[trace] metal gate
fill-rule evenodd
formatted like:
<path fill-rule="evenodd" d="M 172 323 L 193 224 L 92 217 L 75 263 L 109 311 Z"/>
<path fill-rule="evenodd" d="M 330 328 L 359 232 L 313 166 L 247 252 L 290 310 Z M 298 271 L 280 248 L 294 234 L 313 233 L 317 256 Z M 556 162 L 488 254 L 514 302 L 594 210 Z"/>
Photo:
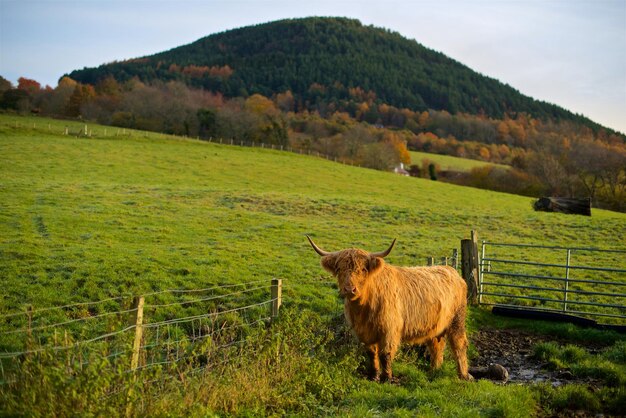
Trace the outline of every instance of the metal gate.
<path fill-rule="evenodd" d="M 592 316 L 603 317 L 603 321 L 620 324 L 626 323 L 626 250 L 606 250 L 594 248 L 583 248 L 499 243 L 483 241 L 480 254 L 478 299 L 480 304 L 574 314 L 586 317 Z"/>

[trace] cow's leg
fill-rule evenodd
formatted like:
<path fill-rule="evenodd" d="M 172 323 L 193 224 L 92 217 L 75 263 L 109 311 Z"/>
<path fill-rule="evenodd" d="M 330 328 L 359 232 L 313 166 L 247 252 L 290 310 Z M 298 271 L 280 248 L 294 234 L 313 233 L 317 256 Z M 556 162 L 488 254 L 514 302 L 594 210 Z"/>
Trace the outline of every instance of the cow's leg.
<path fill-rule="evenodd" d="M 391 382 L 393 377 L 392 370 L 392 363 L 396 353 L 398 349 L 399 343 L 391 342 L 393 343 L 384 344 L 380 351 L 381 362 L 382 372 L 381 381 Z"/>
<path fill-rule="evenodd" d="M 390 352 L 382 352 L 381 355 L 382 370 L 383 368 L 381 379 L 383 381 L 391 382 L 393 377 L 392 372 L 392 365 L 393 357 Z"/>
<path fill-rule="evenodd" d="M 367 351 L 369 359 L 369 378 L 374 381 L 380 381 L 381 370 L 380 366 L 378 344 L 372 344 L 367 347 Z"/>
<path fill-rule="evenodd" d="M 448 340 L 457 363 L 458 373 L 459 378 L 466 380 L 473 380 L 473 377 L 468 372 L 467 352 L 468 344 L 465 329 L 465 311 L 464 309 L 456 315 L 448 331 Z"/>
<path fill-rule="evenodd" d="M 431 370 L 435 370 L 439 368 L 443 362 L 443 358 L 445 346 L 445 340 L 442 336 L 431 339 L 427 342 L 427 346 L 430 356 L 430 364 Z"/>

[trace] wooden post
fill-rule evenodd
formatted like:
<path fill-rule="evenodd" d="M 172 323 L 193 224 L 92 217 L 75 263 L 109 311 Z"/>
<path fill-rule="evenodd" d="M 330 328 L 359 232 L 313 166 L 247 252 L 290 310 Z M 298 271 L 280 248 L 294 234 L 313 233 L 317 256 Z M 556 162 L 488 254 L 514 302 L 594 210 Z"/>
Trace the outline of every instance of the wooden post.
<path fill-rule="evenodd" d="M 476 230 L 471 230 L 471 234 L 470 234 L 472 242 L 472 263 L 474 267 L 474 270 L 472 270 L 473 278 L 475 285 L 475 289 L 476 289 L 475 293 L 477 298 L 480 290 L 480 279 L 481 269 L 478 248 L 478 238 Z M 481 300 L 477 300 L 476 303 L 477 303 Z"/>
<path fill-rule="evenodd" d="M 478 303 L 478 259 L 477 236 L 476 232 L 472 230 L 472 239 L 465 239 L 461 240 L 462 275 L 467 284 L 468 290 L 468 301 L 474 305 Z"/>
<path fill-rule="evenodd" d="M 67 370 L 71 369 L 71 361 L 70 350 L 64 350 L 65 352 L 65 361 Z M 65 329 L 64 332 L 64 339 L 63 341 L 64 347 L 69 347 L 69 339 L 67 329 Z"/>
<path fill-rule="evenodd" d="M 459 263 L 458 256 L 458 249 L 454 248 L 456 249 L 453 249 L 453 256 L 454 263 L 453 267 L 457 270 L 458 270 Z"/>
<path fill-rule="evenodd" d="M 139 357 L 141 345 L 143 334 L 143 328 L 142 326 L 143 322 L 144 296 L 134 297 L 133 304 L 133 309 L 137 309 L 131 316 L 130 324 L 135 326 L 135 335 L 133 345 L 131 360 L 131 370 L 136 370 L 139 364 Z"/>
<path fill-rule="evenodd" d="M 565 272 L 564 294 L 563 301 L 563 312 L 565 313 L 567 310 L 568 291 L 569 283 L 569 276 L 571 257 L 571 249 L 567 249 L 566 269 Z"/>
<path fill-rule="evenodd" d="M 427 265 L 429 266 L 433 266 L 434 264 L 434 257 L 427 257 Z"/>
<path fill-rule="evenodd" d="M 273 278 L 271 282 L 271 296 L 272 300 L 271 311 L 271 318 L 273 319 L 278 317 L 279 309 L 282 303 L 282 279 Z"/>
<path fill-rule="evenodd" d="M 131 358 L 131 371 L 134 372 L 137 368 L 139 364 L 139 359 L 143 330 L 142 326 L 143 322 L 144 296 L 140 296 L 133 299 L 133 310 L 136 309 L 131 315 L 130 320 L 130 325 L 135 325 L 135 334 Z M 128 389 L 127 396 L 126 417 L 131 418 L 133 415 L 133 408 L 132 401 L 136 376 L 133 376 L 133 380 Z"/>
<path fill-rule="evenodd" d="M 449 264 L 448 257 L 442 257 L 441 260 L 441 264 L 445 266 L 449 266 L 447 265 Z"/>

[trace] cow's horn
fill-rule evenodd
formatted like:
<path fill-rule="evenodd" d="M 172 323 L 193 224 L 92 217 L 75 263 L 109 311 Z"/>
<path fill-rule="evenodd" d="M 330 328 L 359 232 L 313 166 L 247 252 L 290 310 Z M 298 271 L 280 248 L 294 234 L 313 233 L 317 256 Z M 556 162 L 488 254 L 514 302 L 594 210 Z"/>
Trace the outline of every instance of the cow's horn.
<path fill-rule="evenodd" d="M 387 250 L 383 251 L 385 252 L 371 253 L 372 258 L 373 257 L 378 257 L 383 258 L 387 256 L 391 251 L 394 246 L 396 240 L 395 238 Z"/>
<path fill-rule="evenodd" d="M 307 234 L 306 236 L 314 250 L 321 256 L 326 256 L 332 254 L 319 248 L 312 240 Z"/>

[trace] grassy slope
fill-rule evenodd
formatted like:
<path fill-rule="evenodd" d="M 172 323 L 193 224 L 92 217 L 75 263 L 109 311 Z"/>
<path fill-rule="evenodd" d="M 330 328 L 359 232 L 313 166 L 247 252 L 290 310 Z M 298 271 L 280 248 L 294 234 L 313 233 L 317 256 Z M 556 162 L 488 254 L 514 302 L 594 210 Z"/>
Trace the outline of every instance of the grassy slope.
<path fill-rule="evenodd" d="M 399 264 L 420 264 L 428 255 L 447 255 L 472 228 L 490 240 L 573 245 L 588 243 L 605 247 L 623 247 L 626 243 L 626 215 L 595 209 L 592 218 L 533 212 L 528 198 L 490 192 L 340 165 L 325 160 L 276 151 L 225 146 L 190 140 L 150 138 L 140 135 L 85 139 L 57 135 L 62 124 L 51 122 L 52 128 L 15 127 L 15 118 L 0 115 L 0 276 L 4 282 L 0 312 L 13 311 L 28 302 L 40 307 L 168 288 L 191 288 L 275 277 L 285 277 L 286 308 L 309 308 L 317 315 L 337 312 L 336 291 L 313 280 L 325 275 L 303 235 L 311 234 L 321 247 L 332 250 L 354 245 L 380 251 L 396 236 L 399 241 L 388 261 Z M 484 382 L 472 386 L 456 381 L 453 367 L 448 361 L 439 379 L 400 361 L 397 367 L 409 379 L 401 386 L 376 386 L 348 373 L 349 389 L 344 400 L 332 408 L 355 416 L 374 411 L 408 413 L 418 407 L 425 413 L 447 415 L 497 413 L 526 415 L 535 411 L 535 399 L 525 387 L 500 387 Z"/>
<path fill-rule="evenodd" d="M 185 285 L 202 286 L 209 283 L 281 276 L 304 286 L 307 278 L 321 274 L 317 258 L 303 236 L 311 233 L 323 247 L 333 250 L 353 245 L 373 249 L 385 248 L 395 236 L 399 244 L 389 258 L 392 263 L 420 264 L 428 255 L 447 255 L 473 228 L 489 240 L 576 245 L 587 243 L 607 247 L 623 247 L 626 242 L 626 215 L 596 209 L 592 218 L 533 212 L 530 206 L 531 199 L 345 166 L 315 158 L 275 151 L 224 146 L 189 140 L 127 138 L 90 139 L 45 135 L 45 131 L 15 130 L 4 116 L 0 146 L 2 183 L 1 196 L 3 271 L 10 277 L 21 276 L 6 303 L 23 303 L 25 297 L 36 304 L 65 303 L 68 298 L 85 299 L 129 290 L 134 292 Z M 189 273 L 183 278 L 171 273 L 187 268 Z"/>
<path fill-rule="evenodd" d="M 411 159 L 412 164 L 420 165 L 423 160 L 429 160 L 439 165 L 442 170 L 469 171 L 473 168 L 480 167 L 487 165 L 494 165 L 503 168 L 508 168 L 508 166 L 500 164 L 493 164 L 482 161 L 445 155 L 414 151 L 410 151 Z"/>

